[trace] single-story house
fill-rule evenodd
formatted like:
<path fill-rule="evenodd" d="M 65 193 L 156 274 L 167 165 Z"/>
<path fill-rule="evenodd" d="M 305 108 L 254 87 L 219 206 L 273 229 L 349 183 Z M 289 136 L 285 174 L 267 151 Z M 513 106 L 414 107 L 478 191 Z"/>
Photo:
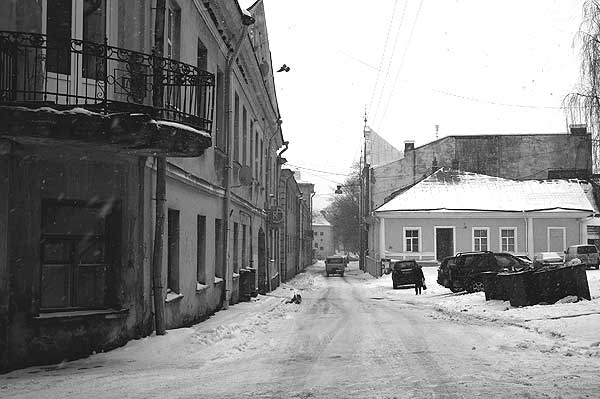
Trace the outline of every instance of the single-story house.
<path fill-rule="evenodd" d="M 596 208 L 591 188 L 587 182 L 576 180 L 532 180 L 520 181 L 442 168 L 416 184 L 408 188 L 375 210 L 370 228 L 375 259 L 411 259 L 437 261 L 460 252 L 486 250 L 528 255 L 532 258 L 535 253 L 549 251 L 562 252 L 570 245 L 588 242 L 587 229 Z"/>

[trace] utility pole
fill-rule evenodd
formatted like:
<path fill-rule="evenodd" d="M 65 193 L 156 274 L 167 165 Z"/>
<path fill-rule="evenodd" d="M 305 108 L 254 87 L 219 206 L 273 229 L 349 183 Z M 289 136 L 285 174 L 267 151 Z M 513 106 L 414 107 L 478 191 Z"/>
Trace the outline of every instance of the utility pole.
<path fill-rule="evenodd" d="M 153 294 L 155 329 L 157 335 L 164 335 L 166 331 L 162 268 L 164 227 L 166 194 L 166 157 L 159 154 L 156 158 L 156 215 L 154 240 L 152 261 L 153 279 Z M 156 7 L 154 41 L 153 74 L 153 106 L 158 109 L 161 109 L 163 104 L 163 80 L 160 60 L 163 56 L 164 40 L 164 31 L 166 0 L 156 0 Z"/>
<path fill-rule="evenodd" d="M 367 241 L 365 235 L 366 234 L 365 221 L 364 217 L 368 208 L 367 204 L 368 202 L 368 186 L 367 188 L 368 181 L 367 177 L 368 172 L 367 161 L 367 114 L 365 109 L 364 117 L 363 136 L 363 146 L 362 163 L 360 171 L 360 189 L 359 212 L 359 248 L 360 252 L 359 257 L 359 268 L 364 271 L 366 270 L 366 261 Z"/>

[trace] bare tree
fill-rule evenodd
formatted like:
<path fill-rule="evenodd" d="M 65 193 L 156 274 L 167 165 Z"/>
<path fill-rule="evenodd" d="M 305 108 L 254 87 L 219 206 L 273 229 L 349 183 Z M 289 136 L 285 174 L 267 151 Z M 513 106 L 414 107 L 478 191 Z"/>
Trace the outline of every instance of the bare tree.
<path fill-rule="evenodd" d="M 360 166 L 357 164 L 353 166 L 353 172 L 344 182 L 340 187 L 341 192 L 336 195 L 325 210 L 327 216 L 327 220 L 331 223 L 334 235 L 335 245 L 341 244 L 346 251 L 358 253 L 360 244 L 359 237 L 359 219 L 360 179 Z"/>
<path fill-rule="evenodd" d="M 600 170 L 600 72 L 600 0 L 585 0 L 583 7 L 583 19 L 574 41 L 574 47 L 579 47 L 581 59 L 580 72 L 580 83 L 576 90 L 565 97 L 563 104 L 567 113 L 567 119 L 579 123 L 585 123 L 592 136 L 593 166 L 594 173 Z"/>

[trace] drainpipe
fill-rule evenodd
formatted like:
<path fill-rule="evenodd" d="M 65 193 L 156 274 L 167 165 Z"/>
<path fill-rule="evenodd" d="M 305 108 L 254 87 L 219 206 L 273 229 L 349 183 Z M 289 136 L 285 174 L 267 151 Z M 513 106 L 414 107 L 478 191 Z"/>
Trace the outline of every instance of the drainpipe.
<path fill-rule="evenodd" d="M 165 312 L 162 270 L 164 225 L 164 219 L 166 199 L 166 166 L 167 162 L 165 156 L 160 155 L 155 157 L 156 161 L 156 197 L 155 210 L 156 214 L 155 227 L 152 261 L 153 279 L 153 296 L 155 329 L 157 335 L 164 335 L 166 331 Z M 153 56 L 153 106 L 157 109 L 162 109 L 163 103 L 162 70 L 160 64 L 160 60 L 163 55 L 164 41 L 164 31 L 166 0 L 156 0 L 156 7 L 154 41 L 155 45 Z"/>
<path fill-rule="evenodd" d="M 276 195 L 275 193 L 270 193 L 271 178 L 271 151 L 272 139 L 276 136 L 279 131 L 281 123 L 281 119 L 279 117 L 276 121 L 276 127 L 274 132 L 270 137 L 268 141 L 267 153 L 266 168 L 265 172 L 266 174 L 266 178 L 265 203 L 267 210 L 271 210 L 272 206 L 270 196 L 271 194 Z M 270 237 L 271 229 L 274 227 L 267 221 L 266 232 L 267 238 L 265 241 L 265 252 L 268 258 L 266 266 L 267 286 L 269 293 L 272 289 L 271 284 L 271 260 L 271 251 L 273 256 L 275 256 L 274 248 L 275 246 Z M 274 236 L 272 240 L 276 240 Z"/>
<path fill-rule="evenodd" d="M 225 90 L 224 107 L 226 112 L 225 123 L 225 129 L 227 140 L 226 146 L 227 160 L 225 179 L 225 194 L 223 210 L 223 219 L 222 244 L 223 242 L 222 270 L 225 270 L 225 281 L 224 293 L 223 308 L 228 309 L 230 300 L 233 280 L 233 270 L 229 260 L 230 253 L 228 240 L 230 229 L 230 217 L 233 212 L 231 208 L 231 204 L 233 173 L 233 129 L 231 129 L 231 102 L 233 71 L 233 66 L 241 49 L 244 39 L 247 35 L 248 27 L 256 21 L 250 15 L 244 15 L 241 20 L 243 25 L 240 29 L 237 41 L 227 60 L 225 72 Z"/>

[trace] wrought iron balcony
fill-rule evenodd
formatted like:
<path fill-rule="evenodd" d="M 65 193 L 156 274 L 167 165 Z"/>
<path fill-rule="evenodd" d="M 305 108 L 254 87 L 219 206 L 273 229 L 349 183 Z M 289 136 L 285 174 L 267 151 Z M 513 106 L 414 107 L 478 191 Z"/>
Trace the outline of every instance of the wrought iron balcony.
<path fill-rule="evenodd" d="M 188 64 L 170 59 L 107 45 L 106 40 L 101 44 L 74 39 L 61 40 L 40 34 L 0 31 L 0 105 L 20 105 L 25 107 L 48 106 L 59 109 L 83 108 L 104 114 L 121 113 L 142 113 L 156 119 L 185 124 L 206 133 L 211 133 L 214 102 L 215 75 Z"/>

